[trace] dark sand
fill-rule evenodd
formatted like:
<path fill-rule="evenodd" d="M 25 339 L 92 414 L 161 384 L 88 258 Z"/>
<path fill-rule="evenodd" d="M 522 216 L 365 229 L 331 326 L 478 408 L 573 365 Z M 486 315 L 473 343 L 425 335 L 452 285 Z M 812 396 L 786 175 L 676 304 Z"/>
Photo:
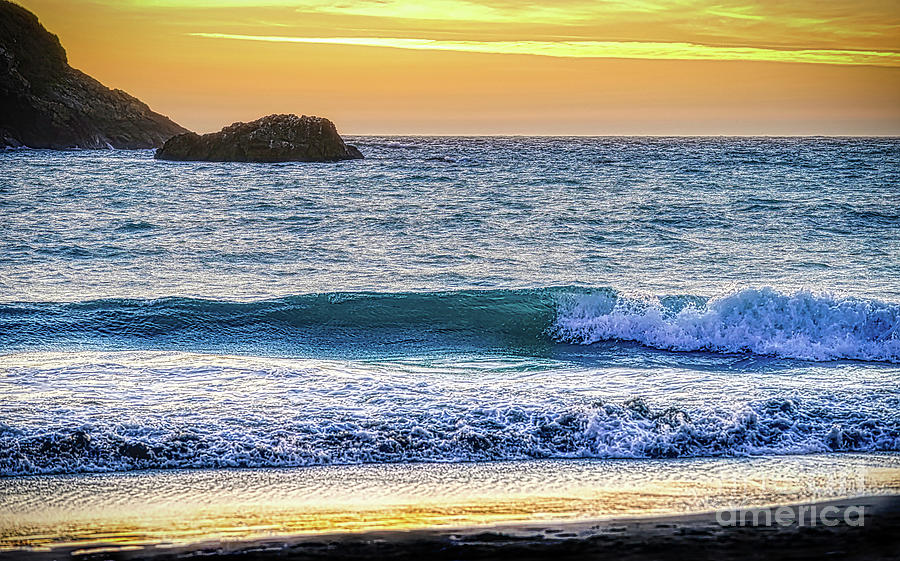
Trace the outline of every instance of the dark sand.
<path fill-rule="evenodd" d="M 23 559 L 37 561 L 61 559 L 99 560 L 103 559 L 164 561 L 180 559 L 205 559 L 253 561 L 275 559 L 389 559 L 393 560 L 464 559 L 513 559 L 520 561 L 539 559 L 614 559 L 618 561 L 653 559 L 844 559 L 877 560 L 900 559 L 900 495 L 837 500 L 813 504 L 819 510 L 830 505 L 838 507 L 837 525 L 809 524 L 808 515 L 803 526 L 797 523 L 798 505 L 789 507 L 793 523 L 783 526 L 721 526 L 714 513 L 660 517 L 637 518 L 558 524 L 526 524 L 458 529 L 371 532 L 351 534 L 325 534 L 230 542 L 208 542 L 179 547 L 133 546 L 125 549 L 100 545 L 59 547 L 42 551 L 7 551 L 0 554 L 0 559 Z M 843 514 L 848 507 L 865 507 L 863 524 L 855 526 L 844 522 Z M 765 520 L 765 511 L 776 512 L 773 507 L 761 510 L 760 521 Z"/>

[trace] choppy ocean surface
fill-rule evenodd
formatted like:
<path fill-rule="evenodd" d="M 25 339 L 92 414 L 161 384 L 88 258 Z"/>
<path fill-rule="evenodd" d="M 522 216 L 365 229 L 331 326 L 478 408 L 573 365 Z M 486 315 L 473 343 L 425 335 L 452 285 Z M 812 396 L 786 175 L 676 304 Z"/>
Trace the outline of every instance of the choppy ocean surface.
<path fill-rule="evenodd" d="M 641 458 L 900 451 L 900 140 L 800 138 L 362 138 L 353 139 L 368 159 L 337 164 L 225 164 L 156 162 L 149 151 L 11 151 L 0 154 L 0 475 L 186 468 L 549 458 Z"/>

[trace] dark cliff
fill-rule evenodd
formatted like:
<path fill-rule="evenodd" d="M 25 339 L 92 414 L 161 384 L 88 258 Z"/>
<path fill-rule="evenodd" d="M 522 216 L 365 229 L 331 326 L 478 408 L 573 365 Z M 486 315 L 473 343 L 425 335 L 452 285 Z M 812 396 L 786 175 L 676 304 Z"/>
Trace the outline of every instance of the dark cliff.
<path fill-rule="evenodd" d="M 84 73 L 69 66 L 65 50 L 56 36 L 48 32 L 31 12 L 6 0 L 0 0 L 0 148 L 24 146 L 36 148 L 117 148 L 134 149 L 159 147 L 170 137 L 188 131 L 164 116 L 153 112 L 146 104 L 120 90 L 112 90 Z"/>

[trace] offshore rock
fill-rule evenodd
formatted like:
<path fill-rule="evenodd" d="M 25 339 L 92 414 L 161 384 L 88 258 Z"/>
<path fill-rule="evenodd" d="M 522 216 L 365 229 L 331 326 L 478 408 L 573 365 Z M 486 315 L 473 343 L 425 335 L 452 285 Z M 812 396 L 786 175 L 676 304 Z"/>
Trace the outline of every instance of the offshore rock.
<path fill-rule="evenodd" d="M 48 32 L 31 12 L 6 0 L 0 0 L 0 148 L 23 147 L 60 149 L 77 148 L 93 149 L 102 148 L 142 149 L 158 147 L 171 137 L 187 130 L 152 110 L 139 100 L 120 90 L 111 90 L 93 78 L 69 66 L 66 53 L 56 36 Z"/>
<path fill-rule="evenodd" d="M 364 158 L 356 147 L 345 144 L 330 120 L 313 116 L 300 116 L 286 114 L 267 116 L 249 123 L 236 122 L 219 132 L 200 135 L 193 133 L 181 134 L 170 139 L 156 153 L 156 159 L 186 161 L 241 162 L 284 162 L 288 161 L 319 162 L 359 159 Z"/>

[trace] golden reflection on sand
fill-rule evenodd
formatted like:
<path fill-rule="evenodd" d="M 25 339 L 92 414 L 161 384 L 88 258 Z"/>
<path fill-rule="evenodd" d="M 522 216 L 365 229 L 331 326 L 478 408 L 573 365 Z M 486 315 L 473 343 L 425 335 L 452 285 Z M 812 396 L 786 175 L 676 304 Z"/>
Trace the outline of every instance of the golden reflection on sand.
<path fill-rule="evenodd" d="M 142 506 L 104 502 L 103 496 L 80 508 L 46 508 L 23 514 L 0 515 L 0 549 L 104 543 L 125 546 L 150 543 L 181 544 L 209 540 L 239 540 L 284 535 L 471 526 L 529 522 L 568 521 L 629 516 L 660 515 L 707 511 L 736 506 L 744 507 L 782 504 L 866 494 L 893 493 L 900 491 L 900 468 L 876 467 L 860 471 L 848 470 L 838 482 L 833 473 L 817 475 L 767 477 L 765 473 L 739 479 L 703 478 L 691 480 L 677 479 L 649 482 L 637 488 L 622 489 L 573 486 L 564 496 L 545 496 L 532 492 L 519 496 L 504 491 L 488 497 L 458 497 L 392 503 L 384 498 L 372 501 L 360 498 L 338 502 L 302 500 L 292 504 L 289 497 L 282 501 L 263 500 L 236 504 L 226 499 L 210 504 L 193 504 L 189 501 L 158 502 L 152 497 L 142 497 Z M 434 489 L 432 494 L 440 496 L 440 489 Z"/>

